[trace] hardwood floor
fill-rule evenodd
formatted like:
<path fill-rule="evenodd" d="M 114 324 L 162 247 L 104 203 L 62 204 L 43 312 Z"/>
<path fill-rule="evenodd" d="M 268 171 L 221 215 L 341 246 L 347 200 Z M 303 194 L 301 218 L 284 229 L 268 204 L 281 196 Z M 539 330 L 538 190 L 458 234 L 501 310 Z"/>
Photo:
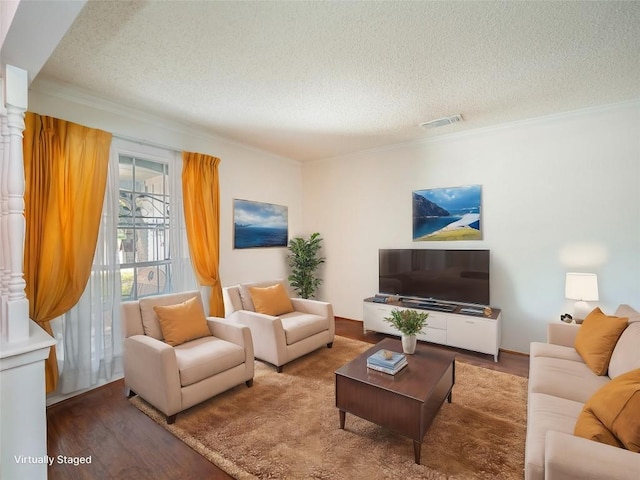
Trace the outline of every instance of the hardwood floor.
<path fill-rule="evenodd" d="M 48 470 L 49 480 L 96 479 L 137 479 L 232 479 L 223 472 L 130 404 L 124 393 L 124 382 L 120 380 L 54 405 L 47 409 L 48 443 L 48 456 L 57 458 Z M 528 356 L 515 353 L 501 352 L 497 363 L 492 356 L 455 349 L 460 360 L 479 366 L 527 377 L 529 361 Z M 387 336 L 371 332 L 364 335 L 361 322 L 336 317 L 336 335 L 376 343 Z M 74 458 L 90 456 L 91 464 L 77 465 L 57 462 L 58 455 Z"/>

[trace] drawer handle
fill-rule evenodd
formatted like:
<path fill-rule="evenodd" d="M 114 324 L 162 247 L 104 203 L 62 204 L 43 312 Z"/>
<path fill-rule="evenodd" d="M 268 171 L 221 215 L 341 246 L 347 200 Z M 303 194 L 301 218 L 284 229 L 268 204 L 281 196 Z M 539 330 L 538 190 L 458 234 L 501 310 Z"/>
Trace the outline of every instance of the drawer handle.
<path fill-rule="evenodd" d="M 475 323 L 474 321 L 466 320 L 466 323 L 471 324 L 475 324 Z"/>

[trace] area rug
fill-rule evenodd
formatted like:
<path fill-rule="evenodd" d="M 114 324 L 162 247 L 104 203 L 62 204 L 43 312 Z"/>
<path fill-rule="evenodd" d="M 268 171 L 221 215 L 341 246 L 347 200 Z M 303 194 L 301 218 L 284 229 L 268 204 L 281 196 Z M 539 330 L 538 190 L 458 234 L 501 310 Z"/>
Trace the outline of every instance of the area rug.
<path fill-rule="evenodd" d="M 334 371 L 373 345 L 336 336 L 333 349 L 324 348 L 284 366 L 283 373 L 278 374 L 273 367 L 257 361 L 254 386 L 248 389 L 244 384 L 179 414 L 175 424 L 167 425 L 164 416 L 137 396 L 130 400 L 135 406 L 220 468 L 237 479 L 398 479 L 523 479 L 526 418 L 526 400 L 527 382 L 525 378 L 457 362 L 452 404 L 445 402 L 424 438 L 420 465 L 414 464 L 413 441 L 347 413 L 345 430 L 339 429 L 339 415 L 335 405 L 335 384 Z"/>

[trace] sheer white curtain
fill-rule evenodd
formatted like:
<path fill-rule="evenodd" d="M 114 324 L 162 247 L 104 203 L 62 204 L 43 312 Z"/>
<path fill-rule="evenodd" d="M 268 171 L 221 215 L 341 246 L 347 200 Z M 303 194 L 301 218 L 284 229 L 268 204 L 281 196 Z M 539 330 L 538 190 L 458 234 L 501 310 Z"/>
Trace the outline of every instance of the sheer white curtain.
<path fill-rule="evenodd" d="M 117 253 L 117 234 L 119 186 L 117 153 L 112 147 L 110 158 L 108 175 L 99 234 L 90 277 L 84 292 L 77 305 L 68 312 L 51 323 L 56 338 L 60 375 L 58 390 L 50 396 L 49 401 L 114 380 L 122 376 L 122 339 L 120 319 L 120 276 Z"/>
<path fill-rule="evenodd" d="M 184 211 L 182 189 L 182 171 L 183 165 L 181 152 L 173 152 L 171 160 L 169 164 L 169 174 L 170 214 L 170 234 L 171 268 L 172 272 L 171 281 L 171 291 L 186 291 L 199 289 L 191 261 L 189 251 L 186 233 L 186 228 L 184 218 Z"/>
<path fill-rule="evenodd" d="M 165 160 L 169 167 L 171 273 L 169 291 L 184 291 L 198 288 L 190 259 L 184 222 L 181 175 L 182 171 L 182 155 L 177 152 L 115 139 L 111 149 L 107 186 L 105 194 L 101 225 L 90 279 L 80 300 L 69 312 L 51 322 L 54 334 L 58 342 L 57 349 L 60 374 L 58 390 L 47 397 L 47 403 L 51 404 L 83 391 L 123 377 L 122 358 L 122 332 L 120 316 L 121 288 L 117 234 L 119 206 L 119 153 L 131 154 Z"/>

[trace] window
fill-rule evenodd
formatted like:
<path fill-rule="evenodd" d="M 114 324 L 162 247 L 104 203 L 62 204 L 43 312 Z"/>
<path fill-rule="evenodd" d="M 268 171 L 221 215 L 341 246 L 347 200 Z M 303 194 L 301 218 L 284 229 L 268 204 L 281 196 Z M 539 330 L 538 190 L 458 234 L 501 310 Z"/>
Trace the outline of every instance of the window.
<path fill-rule="evenodd" d="M 118 240 L 118 251 L 122 284 L 122 300 L 130 300 L 168 292 L 171 284 L 171 259 L 169 241 L 169 211 L 170 213 L 168 178 L 168 164 L 157 161 L 125 155 L 119 155 L 119 212 L 117 236 Z"/>

